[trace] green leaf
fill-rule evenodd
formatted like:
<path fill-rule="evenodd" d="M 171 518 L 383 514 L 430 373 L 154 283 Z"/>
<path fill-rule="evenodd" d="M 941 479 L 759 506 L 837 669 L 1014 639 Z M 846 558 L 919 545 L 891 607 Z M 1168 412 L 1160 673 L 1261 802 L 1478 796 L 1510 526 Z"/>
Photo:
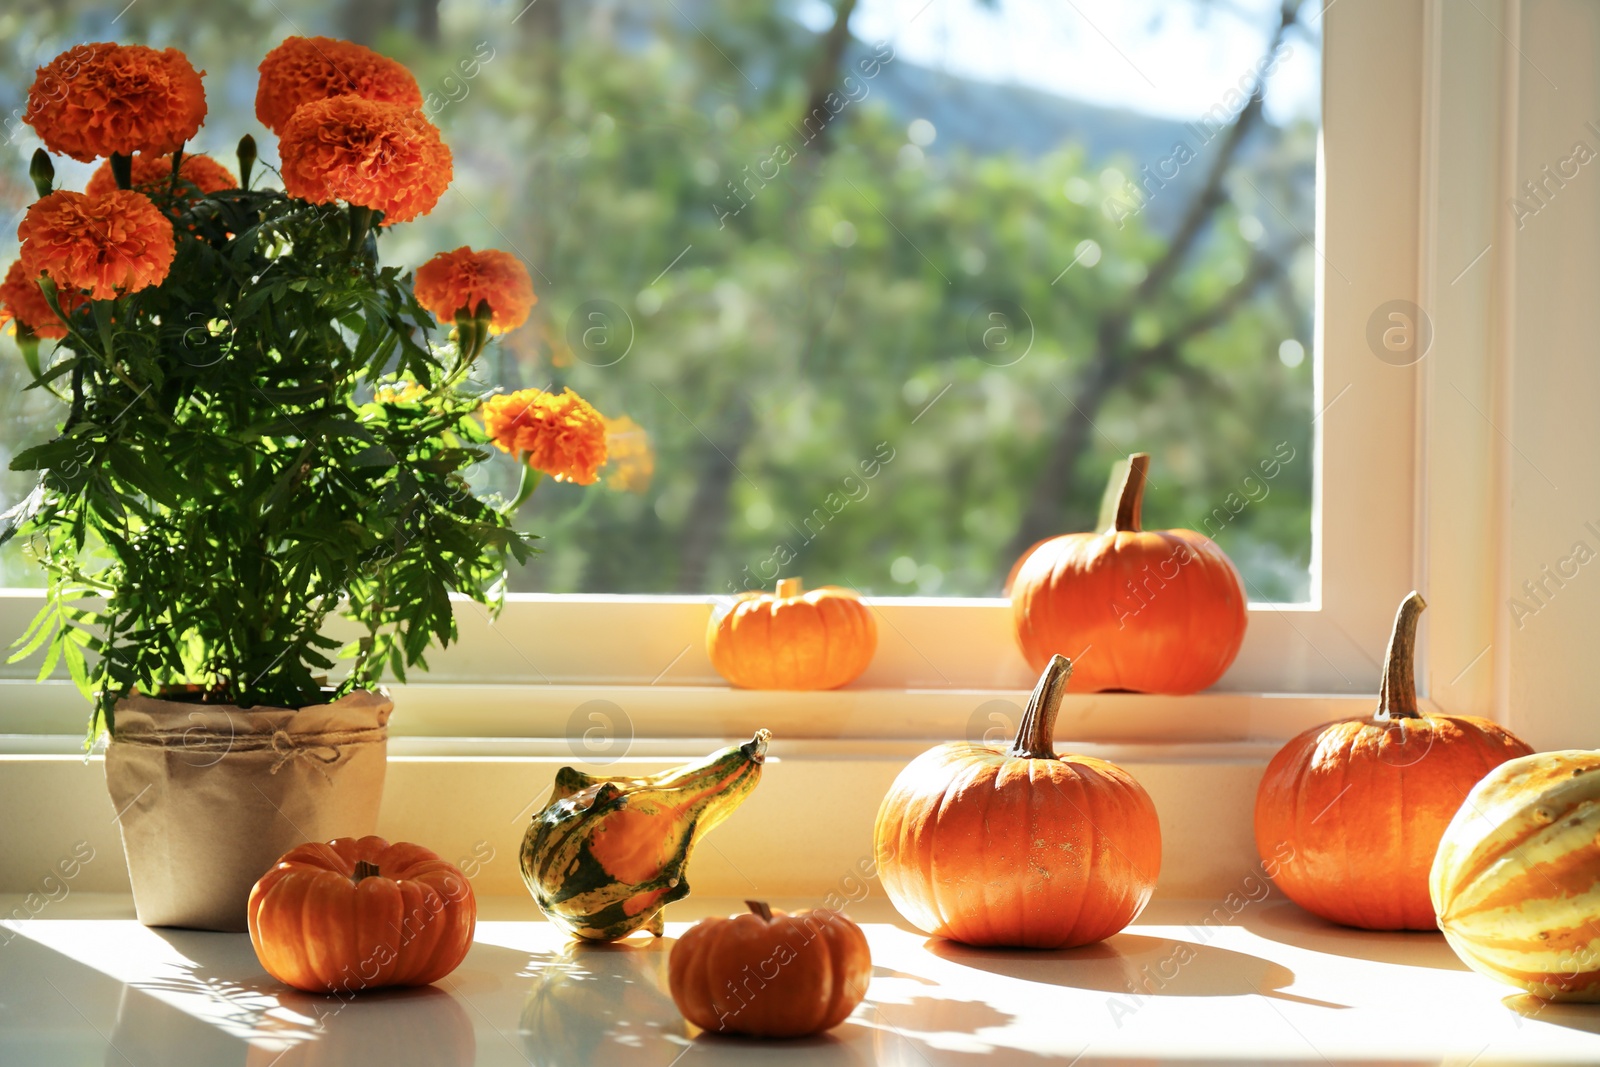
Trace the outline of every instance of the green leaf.
<path fill-rule="evenodd" d="M 6 663 L 17 663 L 31 655 L 50 638 L 55 628 L 52 624 L 58 617 L 58 605 L 48 601 L 36 614 L 25 631 L 13 644 L 14 651 L 7 659 Z"/>

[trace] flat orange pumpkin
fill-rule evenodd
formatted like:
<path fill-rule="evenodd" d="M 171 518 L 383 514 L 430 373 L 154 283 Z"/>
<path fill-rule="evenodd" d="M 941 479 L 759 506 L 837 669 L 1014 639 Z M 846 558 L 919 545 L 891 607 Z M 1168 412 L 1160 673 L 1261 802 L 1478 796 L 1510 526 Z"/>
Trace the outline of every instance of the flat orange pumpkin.
<path fill-rule="evenodd" d="M 711 917 L 693 926 L 675 943 L 669 961 L 669 985 L 674 1001 L 687 1020 L 705 1031 L 767 1037 L 797 1037 L 819 1033 L 841 1024 L 864 998 L 873 971 L 868 944 L 862 930 L 841 913 L 828 909 L 806 909 L 790 915 L 770 909 L 764 902 L 748 901 L 749 913 L 723 918 Z"/>
<path fill-rule="evenodd" d="M 247 905 L 249 934 L 261 964 L 275 978 L 302 991 L 351 993 L 383 987 L 431 984 L 449 974 L 464 960 L 475 934 L 476 902 L 470 883 L 460 870 L 422 846 L 370 836 L 301 845 L 287 852 L 254 886 Z"/>
<path fill-rule="evenodd" d="M 1135 452 L 1119 478 L 1116 469 L 1106 492 L 1098 532 L 1065 534 L 1037 544 L 1017 562 L 1007 580 L 1017 642 L 1030 667 L 1041 671 L 1055 653 L 1074 658 L 1071 688 L 1076 691 L 1122 690 L 1182 695 L 1208 688 L 1222 677 L 1240 650 L 1246 629 L 1246 599 L 1241 577 L 1221 549 L 1201 533 L 1184 529 L 1142 531 L 1140 511 L 1150 456 Z"/>
<path fill-rule="evenodd" d="M 748 592 L 713 610 L 707 629 L 707 652 L 717 673 L 737 687 L 770 690 L 817 690 L 837 688 L 855 680 L 870 663 L 877 646 L 877 627 L 871 611 L 854 592 L 837 587 L 822 587 L 806 592 L 799 577 L 779 580 L 775 592 Z"/>
<path fill-rule="evenodd" d="M 1412 591 L 1398 609 L 1385 661 L 1376 714 L 1315 727 L 1290 740 L 1272 759 L 1259 786 L 1255 810 L 1255 836 L 1261 857 L 1273 857 L 1273 881 L 1296 904 L 1333 922 L 1374 930 L 1435 930 L 1435 915 L 1429 892 L 1429 873 L 1443 833 L 1470 790 L 1492 769 L 1510 759 L 1533 750 L 1505 728 L 1487 719 L 1420 712 L 1415 692 L 1413 659 L 1417 621 L 1426 603 Z"/>
<path fill-rule="evenodd" d="M 1056 757 L 1052 741 L 1053 726 L 1072 666 L 1065 656 L 1050 661 L 1030 699 L 1014 745 L 1007 751 L 965 742 L 940 745 L 918 757 L 896 779 L 880 807 L 875 829 L 876 867 L 887 896 L 905 918 L 927 933 L 974 945 L 1063 948 L 1099 941 L 1125 928 L 1149 902 L 1159 870 L 1161 850 L 1160 824 L 1151 798 L 1132 776 L 1110 762 L 1086 756 Z"/>

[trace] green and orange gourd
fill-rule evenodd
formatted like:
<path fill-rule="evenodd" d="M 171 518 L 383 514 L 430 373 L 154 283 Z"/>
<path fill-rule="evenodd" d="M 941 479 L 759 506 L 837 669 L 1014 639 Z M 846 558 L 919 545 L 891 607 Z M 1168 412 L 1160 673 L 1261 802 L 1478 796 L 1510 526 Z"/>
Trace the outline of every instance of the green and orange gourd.
<path fill-rule="evenodd" d="M 533 817 L 522 844 L 520 862 L 523 879 L 543 913 L 572 936 L 593 941 L 614 941 L 642 929 L 659 937 L 663 931 L 662 907 L 689 894 L 686 869 L 694 844 L 725 819 L 747 798 L 759 782 L 771 734 L 763 728 L 747 743 L 722 749 L 695 763 L 647 777 L 592 776 L 566 766 L 557 773 L 550 803 Z"/>

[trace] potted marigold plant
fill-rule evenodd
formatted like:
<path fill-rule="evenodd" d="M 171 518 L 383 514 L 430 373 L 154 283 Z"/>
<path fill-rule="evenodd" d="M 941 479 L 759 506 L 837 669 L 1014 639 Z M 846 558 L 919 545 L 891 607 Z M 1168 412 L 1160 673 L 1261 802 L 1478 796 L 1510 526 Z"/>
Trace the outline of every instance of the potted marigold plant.
<path fill-rule="evenodd" d="M 423 265 L 413 279 L 377 258 L 377 239 L 389 226 L 431 211 L 452 178 L 452 153 L 419 110 L 423 96 L 402 65 L 348 42 L 290 37 L 262 62 L 256 115 L 279 139 L 281 187 L 260 182 L 253 138 L 240 140 L 237 175 L 219 161 L 182 151 L 207 114 L 202 78 L 181 52 L 105 43 L 77 46 L 38 71 L 25 116 L 50 152 L 103 163 L 82 192 L 55 188 L 50 154 L 37 151 L 31 173 L 39 195 L 19 227 L 20 258 L 6 273 L 0 299 L 35 381 L 64 403 L 57 437 L 17 454 L 11 467 L 40 473 L 36 489 L 0 522 L 0 539 L 22 537 L 46 575 L 46 601 L 13 658 L 45 649 L 41 679 L 61 662 L 94 705 L 89 738 L 109 732 L 105 762 L 143 923 L 243 930 L 248 889 L 278 855 L 301 841 L 373 832 L 382 784 L 390 700 L 380 683 L 456 637 L 452 592 L 497 608 L 509 564 L 529 557 L 532 538 L 513 529 L 511 514 L 543 474 L 591 484 L 606 457 L 604 420 L 574 393 L 483 396 L 467 387 L 469 370 L 489 338 L 524 322 L 535 297 L 524 265 L 503 252 L 455 249 Z M 516 498 L 479 497 L 464 476 L 495 445 L 525 464 Z M 360 637 L 342 646 L 323 631 L 336 613 L 355 622 Z"/>

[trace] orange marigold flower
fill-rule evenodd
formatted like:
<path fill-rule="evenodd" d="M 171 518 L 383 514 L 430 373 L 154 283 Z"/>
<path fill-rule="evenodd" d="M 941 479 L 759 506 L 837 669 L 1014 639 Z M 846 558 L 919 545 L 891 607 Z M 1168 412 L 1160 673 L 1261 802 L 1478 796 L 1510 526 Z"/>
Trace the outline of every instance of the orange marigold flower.
<path fill-rule="evenodd" d="M 424 99 L 415 78 L 401 63 L 354 43 L 326 37 L 291 36 L 267 54 L 259 66 L 256 117 L 273 132 L 281 135 L 297 109 L 305 103 L 345 95 L 405 106 L 412 111 L 420 109 Z"/>
<path fill-rule="evenodd" d="M 281 174 L 288 195 L 321 205 L 338 200 L 384 212 L 384 223 L 405 222 L 432 210 L 452 178 L 452 155 L 434 126 L 417 112 L 401 105 L 370 101 L 352 95 L 305 103 L 294 113 L 280 140 Z"/>
<path fill-rule="evenodd" d="M 527 319 L 531 306 L 537 302 L 527 268 L 516 258 L 501 250 L 474 251 L 469 247 L 463 246 L 453 251 L 439 253 L 416 271 L 415 292 L 418 302 L 443 322 L 453 321 L 458 311 L 464 308 L 474 314 L 480 301 L 487 301 L 491 310 L 490 333 L 501 334 L 521 326 Z"/>
<path fill-rule="evenodd" d="M 62 189 L 45 196 L 30 207 L 18 229 L 23 267 L 31 277 L 45 272 L 61 289 L 87 290 L 90 300 L 108 299 L 161 283 L 166 278 L 176 251 L 172 225 L 147 196 L 131 190 L 118 190 L 96 197 Z"/>
<path fill-rule="evenodd" d="M 558 480 L 593 485 L 607 457 L 606 426 L 594 407 L 568 388 L 558 395 L 535 388 L 489 398 L 482 409 L 486 428 L 497 447 Z"/>
<path fill-rule="evenodd" d="M 0 324 L 12 319 L 41 338 L 59 339 L 67 336 L 67 331 L 47 302 L 35 276 L 28 274 L 22 261 L 18 260 L 12 263 L 0 285 Z M 71 289 L 59 289 L 57 298 L 63 312 L 70 316 L 85 300 Z"/>
<path fill-rule="evenodd" d="M 601 416 L 606 430 L 607 458 L 605 480 L 608 489 L 641 494 L 647 491 L 652 480 L 655 467 L 655 453 L 648 433 L 629 416 L 623 415 L 614 419 Z"/>
<path fill-rule="evenodd" d="M 182 52 L 171 47 L 161 52 L 147 47 L 105 42 L 75 46 L 36 71 L 23 119 L 34 128 L 49 150 L 86 162 L 112 154 L 171 153 L 196 134 L 208 111 L 201 76 Z"/>
<path fill-rule="evenodd" d="M 180 165 L 179 178 L 181 183 L 187 183 L 202 195 L 238 188 L 238 180 L 227 167 L 205 154 L 185 154 Z M 133 157 L 131 171 L 133 188 L 153 198 L 165 195 L 170 185 L 172 174 L 172 154 L 155 155 L 142 153 Z M 95 196 L 114 191 L 117 187 L 110 163 L 106 162 L 96 169 L 85 186 L 85 194 Z M 178 191 L 180 198 L 190 191 L 180 184 Z"/>

